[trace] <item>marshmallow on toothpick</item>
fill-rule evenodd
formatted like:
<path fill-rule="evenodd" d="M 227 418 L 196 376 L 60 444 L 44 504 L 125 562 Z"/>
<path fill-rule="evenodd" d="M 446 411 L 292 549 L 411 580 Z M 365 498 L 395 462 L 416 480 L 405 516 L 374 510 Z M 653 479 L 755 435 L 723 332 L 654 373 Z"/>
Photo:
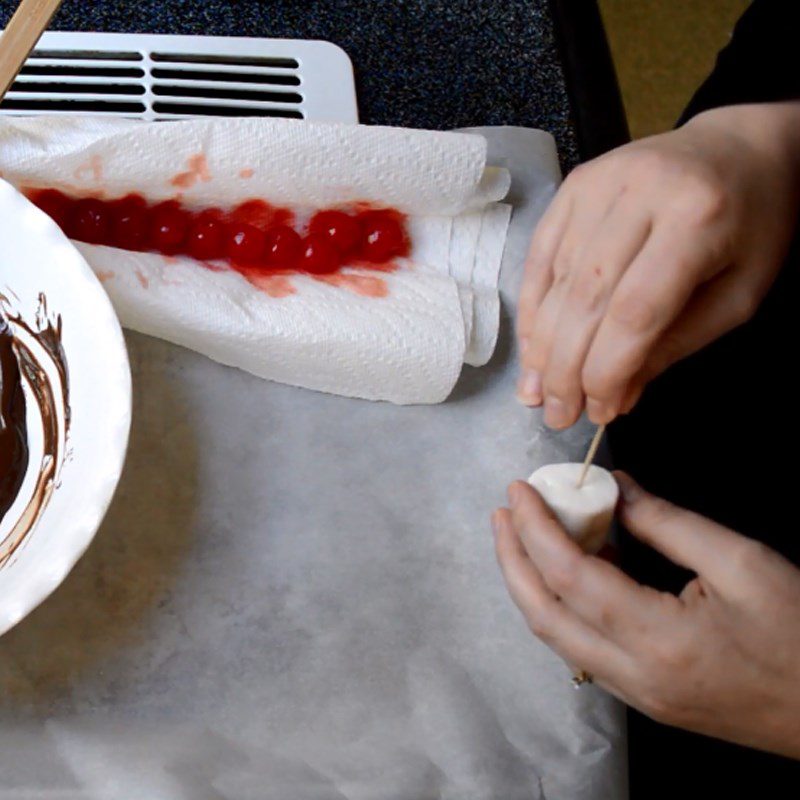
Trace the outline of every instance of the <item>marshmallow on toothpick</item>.
<path fill-rule="evenodd" d="M 619 492 L 617 484 L 610 472 L 595 465 L 590 466 L 582 485 L 577 487 L 584 465 L 580 463 L 562 463 L 546 465 L 535 471 L 527 481 L 536 489 L 570 535 L 589 553 L 597 553 L 605 543 L 610 527 Z"/>

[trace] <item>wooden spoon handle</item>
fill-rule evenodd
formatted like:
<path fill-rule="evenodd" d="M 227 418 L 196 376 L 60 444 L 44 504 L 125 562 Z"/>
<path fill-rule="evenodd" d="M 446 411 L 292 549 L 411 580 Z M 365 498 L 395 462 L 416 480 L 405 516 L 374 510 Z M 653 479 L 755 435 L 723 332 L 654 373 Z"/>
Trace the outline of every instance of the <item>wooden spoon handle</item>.
<path fill-rule="evenodd" d="M 62 0 L 22 0 L 17 9 L 0 38 L 0 101 L 4 97 L 23 65 L 29 53 L 34 47 Z"/>

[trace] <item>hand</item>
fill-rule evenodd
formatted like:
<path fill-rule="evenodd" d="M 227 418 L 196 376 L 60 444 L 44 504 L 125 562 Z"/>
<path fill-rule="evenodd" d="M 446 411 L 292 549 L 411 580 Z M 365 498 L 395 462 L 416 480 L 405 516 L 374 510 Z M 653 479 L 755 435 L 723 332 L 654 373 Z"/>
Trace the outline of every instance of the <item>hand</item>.
<path fill-rule="evenodd" d="M 755 311 L 781 266 L 796 225 L 800 182 L 800 102 L 722 108 L 703 113 L 676 131 L 631 143 L 577 168 L 569 175 L 536 230 L 532 240 L 520 297 L 518 325 L 522 371 L 518 393 L 522 403 L 545 406 L 545 423 L 561 429 L 575 423 L 584 406 L 595 424 L 607 423 L 632 407 L 646 383 L 670 365 L 748 319 Z"/>
<path fill-rule="evenodd" d="M 620 518 L 630 532 L 677 563 L 698 573 L 678 597 L 639 585 L 607 561 L 585 554 L 566 534 L 537 493 L 527 483 L 514 483 L 510 488 L 511 509 L 500 509 L 494 516 L 497 555 L 509 590 L 533 632 L 569 663 L 592 674 L 597 684 L 658 721 L 800 759 L 800 571 L 772 550 L 704 518 L 649 495 L 624 474 L 616 474 L 621 490 Z"/>

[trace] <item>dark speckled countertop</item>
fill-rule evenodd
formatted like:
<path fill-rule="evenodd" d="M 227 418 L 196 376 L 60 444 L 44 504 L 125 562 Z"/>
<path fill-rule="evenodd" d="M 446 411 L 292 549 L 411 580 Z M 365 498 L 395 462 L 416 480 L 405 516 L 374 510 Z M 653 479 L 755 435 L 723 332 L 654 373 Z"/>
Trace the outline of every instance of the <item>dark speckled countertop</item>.
<path fill-rule="evenodd" d="M 555 135 L 565 167 L 577 162 L 575 136 L 547 0 L 305 0 L 93 0 L 65 0 L 50 27 L 61 30 L 231 35 L 325 39 L 340 45 L 349 55 L 355 67 L 361 121 L 365 123 L 444 129 L 482 125 L 518 125 L 543 128 Z M 0 0 L 0 19 L 4 26 L 18 2 Z"/>

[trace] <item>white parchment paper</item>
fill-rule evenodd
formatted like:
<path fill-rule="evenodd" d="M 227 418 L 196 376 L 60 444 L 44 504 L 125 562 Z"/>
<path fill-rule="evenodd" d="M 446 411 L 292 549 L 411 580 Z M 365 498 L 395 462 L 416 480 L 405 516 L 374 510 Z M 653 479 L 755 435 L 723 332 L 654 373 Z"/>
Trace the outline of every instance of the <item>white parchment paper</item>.
<path fill-rule="evenodd" d="M 94 545 L 59 591 L 0 643 L 0 797 L 96 800 L 435 800 L 612 800 L 626 797 L 623 709 L 597 687 L 571 688 L 569 669 L 531 636 L 506 593 L 496 566 L 488 520 L 509 481 L 548 461 L 580 458 L 590 432 L 582 426 L 561 437 L 541 433 L 540 414 L 520 407 L 512 396 L 516 370 L 509 325 L 528 236 L 559 180 L 552 140 L 544 134 L 516 129 L 484 129 L 494 162 L 511 167 L 515 210 L 501 277 L 504 318 L 498 350 L 487 368 L 466 370 L 452 397 L 442 405 L 401 408 L 320 394 L 262 381 L 172 345 L 132 333 L 129 340 L 134 379 L 134 421 L 129 459 L 114 505 Z"/>

